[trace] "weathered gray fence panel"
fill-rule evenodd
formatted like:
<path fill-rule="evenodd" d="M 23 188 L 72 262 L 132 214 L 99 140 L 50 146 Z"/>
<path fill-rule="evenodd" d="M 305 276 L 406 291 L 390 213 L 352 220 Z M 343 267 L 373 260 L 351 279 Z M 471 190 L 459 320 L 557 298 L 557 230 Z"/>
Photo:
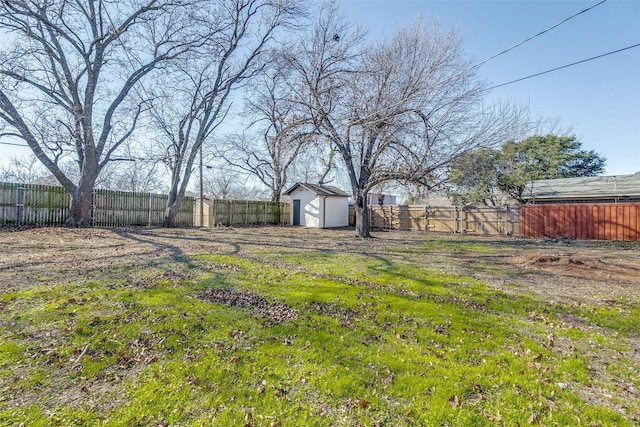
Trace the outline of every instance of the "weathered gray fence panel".
<path fill-rule="evenodd" d="M 194 210 L 195 224 L 208 227 L 217 226 L 250 225 L 271 224 L 288 224 L 289 220 L 289 203 L 275 203 L 263 201 L 233 200 L 228 200 L 216 199 L 209 201 L 204 211 L 202 222 L 199 217 L 199 207 L 197 204 Z"/>
<path fill-rule="evenodd" d="M 71 196 L 62 187 L 45 185 L 6 183 L 0 182 L 0 224 L 53 226 L 64 224 L 71 202 Z M 100 189 L 95 189 L 92 196 L 92 225 L 109 227 L 138 225 L 143 226 L 159 226 L 163 224 L 168 196 L 163 194 L 126 192 Z M 176 226 L 190 226 L 194 225 L 193 216 L 194 197 L 185 197 L 176 219 Z"/>

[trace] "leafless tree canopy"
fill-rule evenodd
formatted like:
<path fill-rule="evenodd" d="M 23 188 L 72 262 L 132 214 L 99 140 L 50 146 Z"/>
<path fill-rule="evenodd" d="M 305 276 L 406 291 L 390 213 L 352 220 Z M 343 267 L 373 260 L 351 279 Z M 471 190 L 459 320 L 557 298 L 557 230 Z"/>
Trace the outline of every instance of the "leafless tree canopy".
<path fill-rule="evenodd" d="M 503 141 L 511 129 L 517 112 L 511 109 L 485 108 L 482 103 L 484 87 L 470 63 L 464 59 L 456 33 L 453 29 L 443 30 L 437 25 L 418 19 L 412 26 L 397 30 L 392 37 L 365 44 L 363 31 L 347 23 L 340 18 L 333 3 L 324 8 L 312 34 L 288 58 L 305 90 L 305 106 L 311 111 L 317 126 L 327 140 L 334 144 L 342 159 L 350 180 L 356 209 L 358 234 L 363 237 L 369 237 L 366 203 L 366 195 L 375 186 L 394 180 L 431 185 L 453 158 L 476 148 L 492 146 Z"/>
<path fill-rule="evenodd" d="M 119 157 L 113 157 L 111 162 L 103 168 L 96 183 L 96 187 L 122 191 L 159 193 L 166 192 L 166 184 L 163 174 L 163 166 L 159 159 L 152 154 L 149 149 L 142 151 L 138 143 L 134 142 L 126 142 L 120 148 L 117 153 Z"/>
<path fill-rule="evenodd" d="M 189 37 L 186 1 L 134 0 L 35 0 L 31 1 L 4 1 L 0 3 L 0 31 L 5 41 L 0 51 L 0 120 L 2 124 L 2 136 L 12 136 L 24 140 L 43 164 L 74 197 L 68 224 L 85 227 L 89 221 L 90 195 L 100 172 L 120 145 L 133 134 L 145 104 L 132 101 L 131 93 L 143 78 L 166 62 L 175 58 L 192 47 L 198 41 Z M 72 180 L 60 167 L 61 161 L 67 158 L 74 159 L 80 171 L 79 180 Z"/>
<path fill-rule="evenodd" d="M 296 95 L 288 81 L 291 71 L 281 57 L 281 52 L 274 52 L 261 75 L 254 79 L 247 89 L 248 94 L 245 101 L 245 114 L 252 119 L 247 127 L 248 131 L 225 136 L 223 141 L 217 144 L 217 155 L 224 159 L 226 163 L 253 175 L 270 190 L 272 202 L 279 202 L 281 194 L 289 181 L 289 177 L 301 153 L 308 152 L 314 146 L 316 129 L 311 116 L 299 110 Z"/>
<path fill-rule="evenodd" d="M 7 164 L 0 166 L 0 182 L 13 182 L 25 184 L 38 182 L 46 177 L 46 172 L 36 157 L 32 155 L 31 156 L 19 157 L 12 157 Z"/>
<path fill-rule="evenodd" d="M 251 185 L 246 174 L 235 172 L 224 168 L 214 168 L 205 170 L 203 178 L 205 194 L 209 195 L 212 199 L 229 200 L 252 200 L 260 198 L 264 195 L 262 190 Z"/>
<path fill-rule="evenodd" d="M 446 168 L 456 158 L 478 148 L 490 148 L 513 137 L 514 126 L 520 123 L 521 112 L 509 106 L 483 105 L 486 87 L 463 54 L 457 32 L 420 19 L 389 37 L 371 41 L 364 30 L 342 18 L 334 1 L 321 5 L 315 25 L 302 28 L 300 19 L 306 14 L 303 0 L 32 0 L 0 2 L 0 138 L 23 139 L 37 158 L 73 196 L 69 225 L 88 226 L 91 194 L 102 172 L 106 179 L 115 169 L 106 167 L 116 159 L 139 158 L 125 143 L 137 137 L 150 157 L 149 180 L 161 160 L 170 172 L 169 197 L 165 225 L 172 226 L 203 146 L 216 144 L 218 153 L 237 169 L 253 174 L 269 188 L 275 201 L 282 192 L 301 154 L 326 153 L 321 181 L 335 168 L 334 154 L 351 185 L 360 237 L 368 237 L 367 192 L 396 183 L 409 183 L 433 188 L 446 178 Z M 238 122 L 233 103 L 238 88 L 247 89 L 248 130 L 222 143 L 213 136 L 223 122 Z M 138 175 L 128 177 L 141 183 L 142 163 L 126 163 Z M 135 132 L 144 126 L 144 136 Z M 71 160 L 77 167 L 65 167 Z"/>
<path fill-rule="evenodd" d="M 280 29 L 285 29 L 294 24 L 301 11 L 302 2 L 294 0 L 210 0 L 201 8 L 193 23 L 207 32 L 206 42 L 175 63 L 155 86 L 148 89 L 154 100 L 151 112 L 159 137 L 160 145 L 171 173 L 169 200 L 165 225 L 172 226 L 193 170 L 197 154 L 201 147 L 210 140 L 212 134 L 226 118 L 230 107 L 230 97 L 233 91 L 263 71 L 266 52 Z"/>

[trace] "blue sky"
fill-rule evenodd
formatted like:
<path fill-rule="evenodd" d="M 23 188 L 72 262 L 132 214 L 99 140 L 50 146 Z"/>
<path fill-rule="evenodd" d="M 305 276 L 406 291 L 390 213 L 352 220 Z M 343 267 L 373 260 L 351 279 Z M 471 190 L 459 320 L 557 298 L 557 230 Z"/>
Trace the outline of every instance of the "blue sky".
<path fill-rule="evenodd" d="M 508 100 L 529 105 L 532 114 L 551 119 L 558 119 L 566 126 L 570 126 L 585 149 L 594 150 L 607 158 L 606 175 L 632 174 L 640 170 L 640 47 L 613 55 L 493 90 L 489 96 L 496 100 Z M 346 17 L 360 22 L 368 28 L 372 37 L 390 34 L 397 26 L 408 25 L 417 16 L 438 20 L 442 26 L 455 25 L 463 39 L 467 55 L 479 62 L 521 41 L 598 2 L 575 0 L 459 0 L 441 1 L 419 0 L 337 0 Z M 615 50 L 640 43 L 640 0 L 607 0 L 606 2 L 521 46 L 483 65 L 478 71 L 492 86 Z M 30 149 L 3 145 L 0 149 L 0 161 L 14 155 L 22 156 L 30 153 Z"/>
<path fill-rule="evenodd" d="M 497 100 L 506 99 L 529 105 L 532 114 L 552 119 L 558 119 L 576 135 L 585 149 L 594 150 L 607 158 L 606 175 L 632 174 L 640 170 L 640 46 L 623 52 L 492 90 L 490 97 Z M 442 1 L 416 0 L 338 0 L 339 5 L 348 18 L 361 22 L 373 37 L 391 33 L 394 28 L 409 24 L 417 15 L 438 21 L 443 26 L 454 25 L 464 40 L 463 45 L 468 56 L 479 62 L 525 39 L 594 4 L 599 1 L 559 0 L 522 1 L 518 0 L 464 0 Z M 480 67 L 479 74 L 491 84 L 495 85 L 640 43 L 640 0 L 609 0 L 608 1 Z"/>

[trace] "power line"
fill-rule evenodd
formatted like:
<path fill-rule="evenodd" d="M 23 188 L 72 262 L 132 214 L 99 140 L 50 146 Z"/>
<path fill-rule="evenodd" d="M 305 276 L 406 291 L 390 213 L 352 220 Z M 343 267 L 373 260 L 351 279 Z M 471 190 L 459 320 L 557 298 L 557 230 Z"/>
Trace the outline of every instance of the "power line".
<path fill-rule="evenodd" d="M 487 62 L 512 50 L 524 44 L 529 41 L 546 33 L 554 29 L 572 19 L 591 10 L 600 5 L 606 2 L 608 0 L 602 0 L 597 3 L 562 20 L 548 28 L 545 29 L 527 38 L 508 48 L 485 59 L 471 67 L 472 69 L 479 67 Z"/>
<path fill-rule="evenodd" d="M 518 82 L 549 73 L 580 64 L 597 59 L 614 54 L 634 48 L 640 47 L 640 43 L 636 44 L 619 49 L 595 56 L 568 64 L 558 67 L 517 79 L 493 86 L 487 89 L 488 91 L 504 86 Z"/>
<path fill-rule="evenodd" d="M 523 40 L 510 47 L 487 58 L 479 62 L 464 69 L 453 76 L 448 78 L 447 80 L 452 80 L 468 72 L 478 68 L 484 64 L 523 45 L 529 41 L 546 33 L 556 28 L 570 20 L 591 10 L 607 1 L 608 0 L 601 0 L 585 9 L 575 13 L 574 14 L 543 30 Z M 525 78 L 484 89 L 483 91 L 487 92 L 501 86 L 513 83 L 527 78 L 536 77 L 534 76 L 529 76 Z M 547 72 L 556 71 L 553 69 L 539 74 L 543 74 Z M 575 64 L 564 66 L 567 67 Z M 565 67 L 560 67 L 559 69 Z"/>
<path fill-rule="evenodd" d="M 29 146 L 25 144 L 12 143 L 4 142 L 0 142 L 0 145 L 8 145 L 13 146 L 26 147 L 28 148 Z"/>

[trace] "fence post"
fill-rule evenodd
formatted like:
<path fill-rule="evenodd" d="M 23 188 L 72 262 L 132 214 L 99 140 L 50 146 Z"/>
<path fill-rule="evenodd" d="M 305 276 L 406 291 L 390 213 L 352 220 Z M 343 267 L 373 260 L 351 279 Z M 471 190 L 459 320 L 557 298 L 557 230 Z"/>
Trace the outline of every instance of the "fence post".
<path fill-rule="evenodd" d="M 429 221 L 428 214 L 428 205 L 425 205 L 424 208 L 424 212 L 425 228 L 425 232 L 428 232 Z"/>
<path fill-rule="evenodd" d="M 452 215 L 453 229 L 453 233 L 456 234 L 457 232 L 457 207 L 453 205 L 451 215 Z"/>
<path fill-rule="evenodd" d="M 245 226 L 248 225 L 249 207 L 249 201 L 247 198 L 245 206 Z"/>
<path fill-rule="evenodd" d="M 285 203 L 287 204 L 281 204 L 280 217 L 281 226 L 282 225 L 289 225 L 291 222 L 291 210 L 292 208 L 290 203 Z M 286 215 L 283 216 L 283 211 L 285 211 L 284 205 L 285 206 L 287 206 Z"/>
<path fill-rule="evenodd" d="M 25 194 L 24 196 L 25 191 L 23 186 L 18 186 L 17 189 L 17 193 L 16 206 L 17 210 L 16 225 L 20 227 L 21 223 L 22 216 L 24 212 L 24 202 Z"/>
<path fill-rule="evenodd" d="M 151 227 L 152 219 L 152 194 L 153 193 L 149 192 L 148 207 L 148 227 Z"/>
<path fill-rule="evenodd" d="M 469 218 L 468 211 L 465 206 L 461 206 L 460 216 L 461 220 L 461 233 L 465 235 L 470 228 L 469 225 Z M 482 223 L 480 220 L 479 224 L 481 229 Z"/>
<path fill-rule="evenodd" d="M 96 199 L 96 191 L 94 188 L 92 191 L 90 220 L 91 226 L 95 226 L 95 219 Z"/>

